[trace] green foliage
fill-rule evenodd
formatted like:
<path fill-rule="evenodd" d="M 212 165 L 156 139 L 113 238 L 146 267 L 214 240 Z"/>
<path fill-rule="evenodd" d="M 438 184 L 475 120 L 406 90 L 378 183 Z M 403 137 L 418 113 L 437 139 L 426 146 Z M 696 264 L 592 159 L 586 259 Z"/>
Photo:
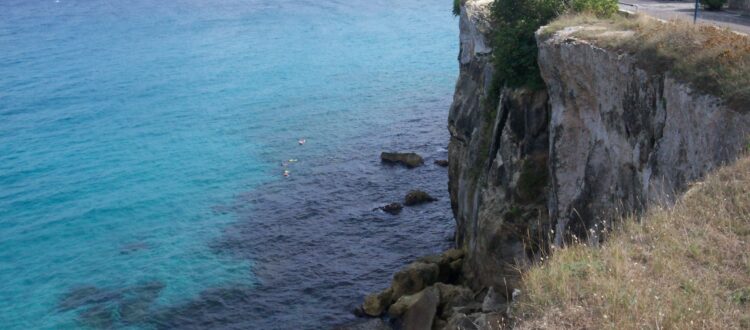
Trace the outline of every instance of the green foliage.
<path fill-rule="evenodd" d="M 495 0 L 491 8 L 492 15 L 495 25 L 493 39 L 493 62 L 495 69 L 495 85 L 493 90 L 498 89 L 503 85 L 511 87 L 527 87 L 531 89 L 539 89 L 544 87 L 537 63 L 537 46 L 534 34 L 537 29 L 548 23 L 563 11 L 564 3 L 559 0 Z"/>
<path fill-rule="evenodd" d="M 461 0 L 453 0 L 453 7 L 452 12 L 454 16 L 459 16 L 460 14 L 460 12 Z"/>
<path fill-rule="evenodd" d="M 561 14 L 568 11 L 579 12 L 589 12 L 602 17 L 608 17 L 617 12 L 618 8 L 617 0 L 494 0 L 491 9 L 494 27 L 494 32 L 492 40 L 493 50 L 493 63 L 495 70 L 495 75 L 489 97 L 490 102 L 497 102 L 500 88 L 505 85 L 512 88 L 523 87 L 535 90 L 544 88 L 544 84 L 540 74 L 537 62 L 538 51 L 535 37 L 535 33 L 540 27 L 549 23 Z M 493 103 L 489 106 L 498 105 Z"/>
<path fill-rule="evenodd" d="M 701 3 L 705 6 L 707 10 L 720 10 L 727 1 L 728 0 L 701 0 Z"/>
<path fill-rule="evenodd" d="M 592 14 L 598 17 L 610 17 L 615 14 L 618 10 L 618 2 L 611 0 L 571 0 L 569 4 L 571 10 L 576 13 L 587 13 Z M 725 0 L 719 0 L 722 1 L 727 1 Z"/>

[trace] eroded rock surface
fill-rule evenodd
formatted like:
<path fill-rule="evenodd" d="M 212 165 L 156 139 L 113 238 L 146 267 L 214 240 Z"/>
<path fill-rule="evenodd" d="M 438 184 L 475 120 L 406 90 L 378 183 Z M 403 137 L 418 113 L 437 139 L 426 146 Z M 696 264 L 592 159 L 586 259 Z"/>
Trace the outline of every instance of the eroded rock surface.
<path fill-rule="evenodd" d="M 461 45 L 459 78 L 449 116 L 449 187 L 453 211 L 457 224 L 456 245 L 466 251 L 462 275 L 473 289 L 493 287 L 503 296 L 517 286 L 519 272 L 536 260 L 551 246 L 577 239 L 597 244 L 621 215 L 641 211 L 653 201 L 669 201 L 682 192 L 690 182 L 701 178 L 705 173 L 735 158 L 748 143 L 750 116 L 748 111 L 735 111 L 725 106 L 719 98 L 699 93 L 672 78 L 669 73 L 647 72 L 639 67 L 639 61 L 627 55 L 600 48 L 570 36 L 577 28 L 568 28 L 550 38 L 538 39 L 540 68 L 547 88 L 543 90 L 503 89 L 497 102 L 487 102 L 493 72 L 487 51 L 490 38 L 488 2 L 467 0 L 460 21 Z"/>
<path fill-rule="evenodd" d="M 408 206 L 412 206 L 425 203 L 436 201 L 437 199 L 425 192 L 420 190 L 410 190 L 406 195 L 404 199 L 404 205 Z"/>
<path fill-rule="evenodd" d="M 750 129 L 750 112 L 731 110 L 718 98 L 700 93 L 675 80 L 669 73 L 649 72 L 640 68 L 637 59 L 570 37 L 579 28 L 571 27 L 546 39 L 539 38 L 539 64 L 550 95 L 550 176 L 549 213 L 557 228 L 556 243 L 562 243 L 565 232 L 588 237 L 596 243 L 603 228 L 611 227 L 611 221 L 626 213 L 637 211 L 656 201 L 669 201 L 683 192 L 689 183 L 703 177 L 707 172 L 732 160 L 747 146 Z"/>
<path fill-rule="evenodd" d="M 387 163 L 396 164 L 400 164 L 405 166 L 409 168 L 414 168 L 423 165 L 424 161 L 422 157 L 417 154 L 412 152 L 408 153 L 390 152 L 382 152 L 380 157 L 382 162 Z"/>
<path fill-rule="evenodd" d="M 372 316 L 388 312 L 401 322 L 429 291 L 437 294 L 435 309 L 431 303 L 419 313 L 421 320 L 436 329 L 503 329 L 511 323 L 506 316 L 518 292 L 520 273 L 556 245 L 562 245 L 576 237 L 597 244 L 621 215 L 640 212 L 653 202 L 671 201 L 691 183 L 714 168 L 732 160 L 750 144 L 750 111 L 727 108 L 720 99 L 698 93 L 664 73 L 647 72 L 630 56 L 607 50 L 570 36 L 578 28 L 569 28 L 548 38 L 538 38 L 540 68 L 547 88 L 543 90 L 502 89 L 498 100 L 488 100 L 493 72 L 491 63 L 489 7 L 493 0 L 464 0 L 460 16 L 460 72 L 449 116 L 450 141 L 448 151 L 449 193 L 456 222 L 455 249 L 440 255 L 423 257 L 396 273 L 390 288 L 368 298 Z"/>

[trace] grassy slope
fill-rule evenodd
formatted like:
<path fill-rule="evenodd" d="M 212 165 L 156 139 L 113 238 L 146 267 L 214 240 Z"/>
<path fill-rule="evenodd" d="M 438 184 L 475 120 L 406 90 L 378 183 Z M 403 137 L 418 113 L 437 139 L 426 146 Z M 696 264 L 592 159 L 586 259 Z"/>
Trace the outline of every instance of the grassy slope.
<path fill-rule="evenodd" d="M 652 208 L 642 219 L 641 223 L 630 220 L 608 240 L 602 248 L 592 248 L 581 245 L 569 247 L 557 252 L 543 264 L 528 271 L 523 278 L 522 297 L 514 314 L 520 320 L 519 329 L 687 329 L 700 328 L 707 329 L 750 328 L 750 157 L 746 157 L 708 177 L 704 182 L 694 185 L 673 208 Z"/>

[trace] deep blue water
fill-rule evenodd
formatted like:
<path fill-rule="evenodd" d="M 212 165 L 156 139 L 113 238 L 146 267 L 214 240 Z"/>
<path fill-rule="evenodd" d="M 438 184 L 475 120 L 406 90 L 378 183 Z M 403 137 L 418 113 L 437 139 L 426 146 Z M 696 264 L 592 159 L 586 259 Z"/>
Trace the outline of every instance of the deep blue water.
<path fill-rule="evenodd" d="M 394 270 L 416 256 L 446 248 L 453 226 L 447 194 L 445 169 L 432 165 L 432 160 L 446 157 L 446 119 L 457 71 L 457 23 L 450 13 L 451 2 L 443 0 L 306 1 L 302 0 L 129 0 L 0 0 L 0 329 L 155 328 L 239 328 L 278 329 L 325 328 L 354 320 L 349 310 L 368 292 L 383 288 Z M 396 218 L 371 209 L 401 198 L 408 188 L 424 188 L 440 198 L 439 202 L 406 210 Z M 415 150 L 427 157 L 427 165 L 415 170 L 380 165 L 377 154 L 383 150 Z M 283 178 L 280 163 L 291 158 L 300 160 L 287 167 L 292 176 Z M 297 145 L 297 138 L 307 138 L 305 146 Z"/>

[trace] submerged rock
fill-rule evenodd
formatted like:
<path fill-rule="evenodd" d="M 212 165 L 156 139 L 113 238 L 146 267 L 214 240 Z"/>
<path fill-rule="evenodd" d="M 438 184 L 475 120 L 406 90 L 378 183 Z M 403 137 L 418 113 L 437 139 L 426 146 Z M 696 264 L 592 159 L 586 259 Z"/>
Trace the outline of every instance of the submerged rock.
<path fill-rule="evenodd" d="M 139 324 L 144 322 L 153 315 L 152 305 L 165 287 L 164 283 L 156 281 L 151 281 L 124 288 L 110 288 L 106 289 L 93 286 L 86 286 L 72 289 L 58 302 L 58 309 L 62 311 L 78 310 L 78 323 L 93 328 L 115 328 L 125 325 Z"/>
<path fill-rule="evenodd" d="M 400 164 L 404 165 L 409 168 L 414 168 L 423 165 L 424 161 L 422 157 L 415 153 L 382 152 L 380 158 L 381 156 L 381 161 L 387 163 Z"/>
<path fill-rule="evenodd" d="M 87 305 L 107 303 L 107 302 L 116 301 L 122 298 L 122 292 L 115 290 L 108 290 L 93 286 L 84 286 L 72 289 L 62 297 L 58 304 L 58 309 L 62 311 L 66 311 Z"/>
<path fill-rule="evenodd" d="M 411 190 L 406 194 L 404 201 L 404 205 L 409 206 L 417 205 L 419 204 L 436 201 L 437 199 L 425 192 L 420 190 Z"/>
<path fill-rule="evenodd" d="M 434 163 L 435 164 L 442 167 L 446 167 L 449 166 L 449 161 L 447 160 L 435 160 Z"/>
<path fill-rule="evenodd" d="M 381 210 L 392 215 L 396 215 L 400 213 L 403 209 L 403 205 L 399 203 L 395 202 L 394 202 L 378 208 L 375 210 Z"/>
<path fill-rule="evenodd" d="M 95 305 L 82 311 L 78 316 L 78 321 L 84 326 L 96 329 L 113 329 L 116 321 L 116 314 L 114 308 L 110 306 L 99 305 Z"/>

